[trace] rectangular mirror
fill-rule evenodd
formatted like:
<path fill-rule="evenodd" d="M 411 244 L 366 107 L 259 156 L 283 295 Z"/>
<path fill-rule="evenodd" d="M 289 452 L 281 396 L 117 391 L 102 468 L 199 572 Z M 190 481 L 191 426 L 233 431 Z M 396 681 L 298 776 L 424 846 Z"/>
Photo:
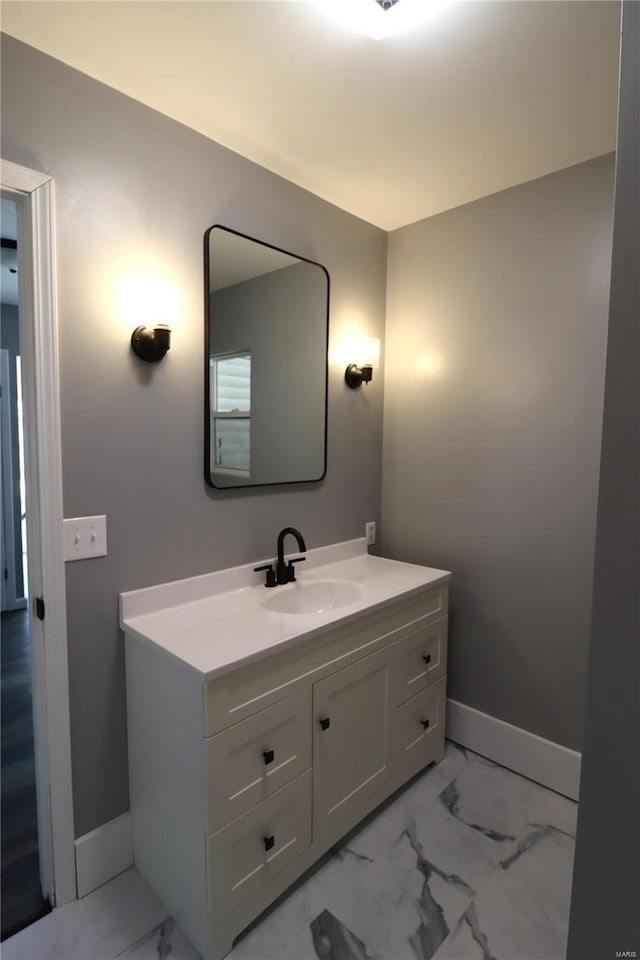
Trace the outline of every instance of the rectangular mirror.
<path fill-rule="evenodd" d="M 222 226 L 214 225 L 205 234 L 206 315 L 205 320 L 205 481 L 218 489 L 322 480 L 326 469 L 326 431 L 329 276 L 323 266 Z"/>

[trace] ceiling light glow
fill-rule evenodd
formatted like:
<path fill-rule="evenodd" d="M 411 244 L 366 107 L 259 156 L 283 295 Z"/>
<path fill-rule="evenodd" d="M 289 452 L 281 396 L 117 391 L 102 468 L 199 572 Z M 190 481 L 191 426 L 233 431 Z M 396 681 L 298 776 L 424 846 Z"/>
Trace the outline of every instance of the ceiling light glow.
<path fill-rule="evenodd" d="M 451 0 L 400 0 L 388 9 L 383 9 L 376 0 L 316 0 L 335 19 L 348 28 L 368 35 L 378 40 L 416 26 L 430 17 L 439 9 L 447 4 Z"/>

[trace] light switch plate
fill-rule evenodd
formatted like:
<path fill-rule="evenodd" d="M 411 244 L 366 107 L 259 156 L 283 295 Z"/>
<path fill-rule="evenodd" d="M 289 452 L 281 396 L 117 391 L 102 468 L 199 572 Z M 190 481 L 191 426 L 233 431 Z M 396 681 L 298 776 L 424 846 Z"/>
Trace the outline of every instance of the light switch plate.
<path fill-rule="evenodd" d="M 63 523 L 64 533 L 64 558 L 66 562 L 103 556 L 107 555 L 106 516 L 101 516 L 85 517 L 64 519 Z"/>
<path fill-rule="evenodd" d="M 365 535 L 368 546 L 375 544 L 376 538 L 376 525 L 375 521 L 365 523 Z"/>

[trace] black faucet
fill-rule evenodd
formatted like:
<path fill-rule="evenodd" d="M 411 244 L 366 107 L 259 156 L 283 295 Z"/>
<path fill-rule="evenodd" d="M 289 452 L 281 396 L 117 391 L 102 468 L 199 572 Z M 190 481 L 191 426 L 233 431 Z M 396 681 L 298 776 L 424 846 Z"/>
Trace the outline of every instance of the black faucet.
<path fill-rule="evenodd" d="M 291 527 L 287 527 L 280 531 L 277 540 L 277 551 L 276 580 L 279 585 L 295 581 L 295 572 L 293 564 L 304 561 L 306 558 L 302 557 L 291 560 L 286 564 L 284 558 L 284 541 L 286 536 L 290 534 L 295 537 L 300 552 L 306 552 L 306 545 L 304 539 L 301 534 L 296 528 Z"/>
<path fill-rule="evenodd" d="M 305 557 L 292 558 L 287 563 L 284 558 L 284 539 L 289 533 L 296 538 L 300 552 L 306 551 L 306 545 L 304 539 L 299 531 L 292 527 L 286 527 L 279 534 L 277 540 L 277 558 L 275 572 L 273 568 L 273 563 L 267 564 L 254 568 L 254 572 L 266 571 L 265 587 L 273 587 L 296 581 L 294 564 L 305 561 Z"/>

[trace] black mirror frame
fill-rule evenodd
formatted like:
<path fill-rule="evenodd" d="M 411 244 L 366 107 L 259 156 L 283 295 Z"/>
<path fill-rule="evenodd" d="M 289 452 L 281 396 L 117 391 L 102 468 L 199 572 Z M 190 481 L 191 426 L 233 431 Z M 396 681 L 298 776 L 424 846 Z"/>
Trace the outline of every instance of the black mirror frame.
<path fill-rule="evenodd" d="M 226 225 L 215 223 L 204 232 L 204 297 L 205 301 L 204 318 L 204 363 L 205 367 L 204 386 L 204 478 L 206 485 L 218 491 L 250 490 L 255 488 L 317 483 L 323 480 L 327 473 L 328 445 L 328 411 L 329 365 L 328 361 L 331 283 L 328 270 L 320 263 L 267 242 L 248 235 Z M 211 478 L 210 459 L 211 426 L 210 421 L 210 366 L 209 361 L 210 339 L 210 297 L 209 282 L 210 260 L 210 234 L 215 229 L 219 229 L 267 247 L 281 253 L 320 268 L 326 276 L 327 284 L 325 356 L 324 427 L 324 445 L 323 449 L 324 467 L 320 476 L 305 480 L 289 480 L 272 482 L 217 486 Z"/>

